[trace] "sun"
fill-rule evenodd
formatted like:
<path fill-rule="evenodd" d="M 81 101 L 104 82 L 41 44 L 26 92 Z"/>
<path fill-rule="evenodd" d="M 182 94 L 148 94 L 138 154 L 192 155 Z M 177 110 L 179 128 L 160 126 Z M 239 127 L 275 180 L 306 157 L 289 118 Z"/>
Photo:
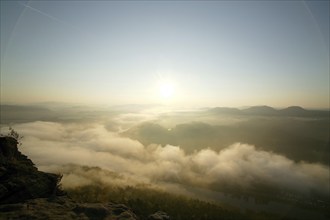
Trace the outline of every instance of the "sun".
<path fill-rule="evenodd" d="M 162 98 L 167 99 L 171 98 L 173 97 L 175 92 L 174 85 L 172 83 L 168 82 L 164 82 L 160 84 L 159 91 Z"/>

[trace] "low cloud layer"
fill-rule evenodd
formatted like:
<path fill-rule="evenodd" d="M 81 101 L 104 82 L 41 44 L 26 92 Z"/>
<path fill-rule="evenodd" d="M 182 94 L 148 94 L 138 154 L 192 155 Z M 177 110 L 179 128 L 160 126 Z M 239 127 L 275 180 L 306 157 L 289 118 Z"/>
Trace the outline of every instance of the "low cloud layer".
<path fill-rule="evenodd" d="M 248 187 L 256 183 L 265 183 L 277 187 L 305 192 L 315 191 L 325 194 L 329 194 L 329 167 L 320 164 L 306 163 L 297 163 L 283 156 L 269 152 L 258 150 L 252 145 L 237 143 L 227 147 L 218 152 L 207 148 L 187 155 L 180 147 L 168 145 L 164 146 L 156 145 L 143 146 L 140 142 L 120 136 L 116 133 L 110 132 L 101 124 L 65 124 L 50 122 L 38 122 L 28 123 L 15 125 L 15 129 L 24 136 L 21 151 L 30 157 L 40 169 L 48 171 L 70 173 L 65 171 L 63 167 L 68 164 L 76 164 L 97 167 L 120 174 L 122 178 L 114 178 L 108 174 L 100 172 L 98 174 L 100 181 L 109 182 L 113 179 L 122 183 L 129 179 L 129 183 L 140 182 L 149 184 L 166 183 L 176 183 L 207 187 L 211 185 L 217 185 L 228 184 L 233 186 Z M 83 171 L 73 170 L 70 175 L 65 175 L 62 182 L 66 186 L 76 186 L 80 184 L 87 184 L 89 180 L 86 175 L 82 175 Z"/>

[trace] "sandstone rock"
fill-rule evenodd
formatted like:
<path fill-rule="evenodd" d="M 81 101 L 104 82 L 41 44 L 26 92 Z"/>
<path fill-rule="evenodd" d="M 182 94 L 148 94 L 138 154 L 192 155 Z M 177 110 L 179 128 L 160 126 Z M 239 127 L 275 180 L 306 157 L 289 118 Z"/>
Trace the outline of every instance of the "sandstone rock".
<path fill-rule="evenodd" d="M 53 195 L 62 193 L 57 187 L 60 180 L 60 175 L 42 172 L 37 170 L 32 161 L 18 151 L 17 142 L 14 138 L 8 137 L 0 137 L 0 204 L 9 203 L 15 203 L 24 201 L 28 199 L 53 196 Z"/>
<path fill-rule="evenodd" d="M 118 209 L 118 205 L 110 203 L 105 204 L 99 203 L 77 203 L 66 196 L 60 196 L 53 199 L 43 198 L 28 200 L 24 203 L 8 204 L 0 205 L 0 219 L 33 219 L 37 220 L 42 219 L 58 219 L 77 220 L 75 219 L 84 220 L 138 220 L 138 218 L 127 206 L 122 205 L 119 213 Z"/>
<path fill-rule="evenodd" d="M 148 217 L 148 220 L 170 220 L 170 217 L 167 215 L 168 214 L 162 211 L 159 211 L 153 214 Z"/>
<path fill-rule="evenodd" d="M 38 171 L 31 160 L 24 155 L 20 153 L 17 147 L 18 143 L 13 137 L 0 137 L 0 219 L 33 219 L 37 220 L 45 219 L 78 220 L 138 220 L 138 217 L 126 206 L 122 204 L 118 204 L 108 203 L 104 204 L 100 203 L 78 203 L 74 201 L 67 196 L 62 191 L 58 189 L 58 184 L 60 180 L 59 175 Z"/>

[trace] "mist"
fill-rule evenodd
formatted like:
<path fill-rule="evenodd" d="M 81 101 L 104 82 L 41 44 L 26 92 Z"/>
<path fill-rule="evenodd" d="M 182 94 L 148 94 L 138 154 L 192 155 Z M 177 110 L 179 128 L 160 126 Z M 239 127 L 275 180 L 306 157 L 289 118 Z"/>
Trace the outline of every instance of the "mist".
<path fill-rule="evenodd" d="M 117 132 L 110 132 L 103 123 L 66 123 L 37 121 L 26 123 L 16 124 L 15 128 L 24 138 L 21 151 L 30 157 L 40 169 L 47 171 L 65 171 L 64 167 L 69 164 L 73 164 L 85 166 L 98 167 L 104 170 L 93 175 L 83 175 L 75 169 L 71 170 L 68 176 L 64 175 L 63 182 L 64 187 L 72 187 L 81 184 L 86 184 L 92 181 L 115 182 L 110 180 L 106 172 L 113 172 L 121 175 L 121 185 L 127 178 L 135 180 L 129 182 L 153 184 L 168 182 L 203 187 L 229 185 L 233 187 L 248 188 L 257 183 L 307 193 L 313 191 L 324 194 L 329 194 L 329 167 L 319 163 L 296 162 L 282 155 L 258 149 L 253 145 L 242 143 L 234 143 L 228 146 L 221 146 L 221 150 L 217 151 L 206 146 L 200 146 L 201 150 L 188 153 L 179 146 L 153 144 L 145 145 L 136 140 L 122 136 Z M 137 121 L 145 116 L 124 117 L 122 114 L 116 121 L 126 118 Z"/>
<path fill-rule="evenodd" d="M 184 201 L 171 198 L 166 201 L 172 208 L 168 209 L 171 219 L 202 219 L 212 212 L 214 216 L 235 218 L 220 207 L 225 203 L 238 211 L 242 206 L 250 219 L 267 219 L 272 208 L 278 218 L 293 217 L 277 215 L 291 206 L 317 212 L 326 219 L 330 214 L 323 215 L 330 206 L 330 120 L 329 97 L 329 52 L 325 46 L 329 44 L 329 3 L 325 1 L 250 1 L 244 2 L 204 1 L 28 1 L 24 3 L 13 1 L 1 1 L 1 71 L 0 136 L 9 136 L 18 140 L 19 151 L 33 161 L 38 170 L 59 174 L 55 185 L 60 184 L 68 195 L 75 195 L 79 202 L 109 202 L 116 193 L 118 201 L 110 201 L 129 205 L 136 204 L 142 219 L 148 218 L 152 203 L 155 210 L 167 207 L 157 193 L 182 194 L 185 199 L 198 198 L 185 209 L 189 212 L 201 199 L 205 203 L 199 216 L 195 213 L 183 214 L 174 201 Z M 284 207 L 267 205 L 269 209 L 260 209 L 247 205 L 278 202 Z M 294 217 L 305 219 L 305 212 L 300 212 L 290 209 Z M 239 198 L 237 203 L 227 203 L 226 196 Z M 102 201 L 95 199 L 96 194 L 101 195 Z M 120 198 L 127 188 L 127 197 Z M 206 204 L 211 201 L 217 208 Z M 146 203 L 141 207 L 140 199 Z M 150 188 L 150 196 L 145 196 Z"/>
<path fill-rule="evenodd" d="M 297 193 L 306 196 L 316 195 L 329 196 L 329 168 L 327 155 L 329 140 L 327 131 L 329 119 L 324 112 L 314 112 L 299 116 L 281 115 L 283 111 L 273 110 L 269 112 L 248 111 L 235 109 L 210 109 L 183 110 L 163 109 L 158 106 L 134 108 L 126 107 L 109 108 L 65 107 L 56 108 L 42 107 L 47 114 L 31 114 L 32 107 L 22 108 L 18 106 L 4 109 L 2 115 L 7 123 L 1 123 L 1 133 L 5 133 L 9 125 L 24 136 L 20 150 L 30 158 L 40 170 L 63 174 L 62 183 L 63 189 L 68 189 L 97 184 L 116 186 L 141 186 L 199 198 L 200 194 L 186 188 L 192 187 L 221 192 L 249 192 L 254 191 L 266 193 L 287 192 Z M 14 120 L 16 111 L 18 115 L 29 115 L 26 121 Z"/>

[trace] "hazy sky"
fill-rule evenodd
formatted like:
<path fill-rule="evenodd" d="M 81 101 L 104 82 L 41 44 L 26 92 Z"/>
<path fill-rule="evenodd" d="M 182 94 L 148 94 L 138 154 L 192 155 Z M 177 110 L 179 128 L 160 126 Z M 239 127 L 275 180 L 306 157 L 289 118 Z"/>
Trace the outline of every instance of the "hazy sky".
<path fill-rule="evenodd" d="M 69 102 L 75 102 L 112 105 L 117 104 L 145 104 L 160 103 L 205 106 L 239 106 L 267 104 L 277 107 L 292 105 L 300 105 L 306 107 L 329 107 L 329 2 L 275 1 L 271 2 L 183 1 L 122 1 L 31 1 L 11 2 L 1 1 L 1 103 Z"/>

